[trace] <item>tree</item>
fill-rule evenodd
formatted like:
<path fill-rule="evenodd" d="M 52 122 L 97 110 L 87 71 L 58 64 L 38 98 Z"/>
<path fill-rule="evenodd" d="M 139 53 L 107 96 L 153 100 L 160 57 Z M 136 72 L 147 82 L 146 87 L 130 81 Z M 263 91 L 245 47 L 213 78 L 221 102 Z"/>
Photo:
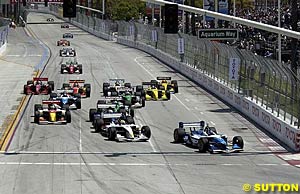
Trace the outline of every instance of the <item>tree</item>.
<path fill-rule="evenodd" d="M 123 20 L 128 21 L 132 19 L 133 18 L 137 19 L 141 13 L 143 16 L 145 12 L 145 2 L 143 2 L 139 0 L 106 0 L 106 15 L 109 19 L 116 20 Z"/>

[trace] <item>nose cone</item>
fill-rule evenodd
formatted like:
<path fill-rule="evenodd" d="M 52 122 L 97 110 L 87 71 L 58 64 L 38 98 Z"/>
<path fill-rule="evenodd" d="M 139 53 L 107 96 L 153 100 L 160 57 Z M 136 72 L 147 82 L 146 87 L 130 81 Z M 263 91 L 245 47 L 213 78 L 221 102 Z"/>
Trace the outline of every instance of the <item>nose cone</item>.
<path fill-rule="evenodd" d="M 50 112 L 49 116 L 49 120 L 52 122 L 55 122 L 56 120 L 56 112 Z"/>

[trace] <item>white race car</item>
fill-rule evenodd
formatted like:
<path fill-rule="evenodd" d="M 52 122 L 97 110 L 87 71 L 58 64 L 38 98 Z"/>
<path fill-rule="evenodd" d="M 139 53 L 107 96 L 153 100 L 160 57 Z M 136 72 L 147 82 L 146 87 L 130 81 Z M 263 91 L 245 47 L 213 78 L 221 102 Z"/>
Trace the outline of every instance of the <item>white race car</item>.
<path fill-rule="evenodd" d="M 76 56 L 76 52 L 75 49 L 71 48 L 62 48 L 60 51 L 60 56 L 63 57 L 75 57 Z"/>

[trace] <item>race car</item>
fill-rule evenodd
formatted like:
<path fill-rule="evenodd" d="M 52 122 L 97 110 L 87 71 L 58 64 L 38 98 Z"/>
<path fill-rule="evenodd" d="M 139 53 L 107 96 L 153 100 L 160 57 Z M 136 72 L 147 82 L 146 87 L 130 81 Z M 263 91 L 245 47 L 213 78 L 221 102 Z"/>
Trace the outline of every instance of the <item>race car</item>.
<path fill-rule="evenodd" d="M 122 99 L 122 101 L 124 104 L 129 106 L 133 108 L 138 108 L 145 107 L 145 100 L 146 102 L 145 96 L 141 91 L 137 92 L 133 92 L 133 90 L 128 90 L 123 93 L 120 91 L 119 90 L 119 95 Z"/>
<path fill-rule="evenodd" d="M 145 99 L 148 100 L 152 100 L 156 101 L 161 100 L 170 100 L 171 98 L 171 94 L 169 90 L 165 90 L 163 86 L 161 85 L 157 85 L 156 83 L 152 82 L 142 82 L 143 87 L 144 86 L 148 86 L 148 88 L 145 88 L 144 91 Z"/>
<path fill-rule="evenodd" d="M 178 87 L 177 80 L 171 80 L 171 77 L 157 77 L 157 80 L 151 80 L 151 82 L 157 82 L 158 85 L 162 85 L 163 86 L 165 90 L 169 90 L 172 93 L 178 93 Z"/>
<path fill-rule="evenodd" d="M 76 62 L 69 61 L 71 62 L 62 63 L 61 66 L 61 74 L 67 73 L 70 74 L 82 74 L 83 69 L 82 68 L 82 64 L 79 64 Z"/>
<path fill-rule="evenodd" d="M 125 116 L 123 117 L 129 118 L 130 121 L 127 122 L 131 123 L 131 121 L 129 117 L 133 118 L 134 116 L 134 109 L 130 108 L 130 107 L 125 105 L 120 101 L 117 100 L 119 99 L 100 99 L 102 100 L 98 100 L 96 109 L 93 108 L 89 110 L 89 120 L 93 123 L 93 127 L 95 123 L 94 122 L 97 118 L 102 119 L 104 114 L 117 113 L 122 115 L 119 116 Z"/>
<path fill-rule="evenodd" d="M 69 24 L 61 24 L 61 28 L 69 28 Z"/>
<path fill-rule="evenodd" d="M 47 21 L 50 22 L 54 22 L 54 19 L 52 18 L 47 18 Z"/>
<path fill-rule="evenodd" d="M 71 33 L 64 33 L 63 36 L 63 38 L 73 38 L 73 34 Z"/>
<path fill-rule="evenodd" d="M 105 134 L 108 138 L 109 140 L 114 141 L 146 141 L 150 139 L 151 135 L 151 131 L 149 126 L 143 126 L 141 127 L 135 124 L 126 124 L 126 121 L 125 121 L 121 119 L 114 121 L 102 128 L 102 134 Z"/>
<path fill-rule="evenodd" d="M 118 96 L 120 92 L 123 93 L 121 92 L 131 91 L 132 89 L 131 84 L 129 83 L 125 83 L 125 80 L 123 79 L 109 79 L 109 82 L 107 82 L 103 83 L 103 95 L 106 96 Z"/>
<path fill-rule="evenodd" d="M 64 48 L 60 49 L 60 56 L 63 57 L 75 57 L 76 56 L 76 52 L 75 49 L 68 47 L 70 48 Z"/>
<path fill-rule="evenodd" d="M 69 83 L 64 83 L 62 87 L 62 89 L 71 89 L 73 91 L 71 95 L 80 94 L 81 98 L 85 98 L 90 97 L 91 91 L 91 84 L 85 84 L 85 80 L 69 80 Z"/>
<path fill-rule="evenodd" d="M 29 80 L 25 86 L 24 84 L 24 94 L 28 95 L 29 94 L 37 94 L 35 95 L 44 94 L 50 94 L 54 89 L 54 81 L 48 81 L 48 78 L 33 78 L 33 80 Z"/>
<path fill-rule="evenodd" d="M 62 40 L 57 41 L 57 46 L 70 46 L 70 41 L 64 39 L 60 39 Z"/>
<path fill-rule="evenodd" d="M 201 153 L 209 151 L 211 153 L 224 153 L 238 152 L 243 151 L 244 145 L 243 140 L 241 136 L 234 136 L 230 145 L 228 139 L 226 135 L 217 133 L 216 127 L 209 127 L 204 120 L 199 122 L 179 122 L 179 128 L 174 129 L 174 142 L 179 143 L 183 143 L 192 147 L 198 148 Z"/>
<path fill-rule="evenodd" d="M 71 109 L 81 109 L 81 98 L 80 94 L 76 93 L 78 94 L 73 95 L 67 94 L 69 93 L 73 93 L 73 91 L 71 90 L 63 90 L 59 89 L 58 88 L 57 93 L 51 93 L 50 96 L 50 100 L 53 100 L 60 101 L 60 102 L 59 106 L 68 110 Z"/>
<path fill-rule="evenodd" d="M 60 109 L 59 105 L 60 101 L 48 100 L 44 100 L 43 99 L 42 104 L 35 104 L 34 107 L 34 122 L 38 124 L 66 124 L 71 122 L 71 114 L 69 110 L 64 109 Z M 46 108 L 45 106 L 46 104 Z"/>

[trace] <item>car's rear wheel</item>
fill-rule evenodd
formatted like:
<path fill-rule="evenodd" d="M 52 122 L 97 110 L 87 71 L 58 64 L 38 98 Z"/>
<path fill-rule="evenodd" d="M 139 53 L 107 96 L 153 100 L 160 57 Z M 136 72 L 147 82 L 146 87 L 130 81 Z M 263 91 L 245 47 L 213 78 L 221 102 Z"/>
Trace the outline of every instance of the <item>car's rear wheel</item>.
<path fill-rule="evenodd" d="M 183 139 L 185 135 L 185 130 L 182 128 L 176 128 L 174 131 L 173 135 L 174 139 L 174 142 L 177 143 L 183 143 Z"/>
<path fill-rule="evenodd" d="M 77 98 L 76 103 L 76 107 L 77 109 L 81 109 L 81 99 L 79 98 Z"/>
<path fill-rule="evenodd" d="M 114 141 L 115 140 L 117 135 L 117 131 L 116 128 L 112 127 L 108 129 L 108 139 L 112 141 Z"/>
<path fill-rule="evenodd" d="M 96 114 L 97 110 L 95 109 L 90 109 L 89 112 L 89 121 L 93 122 L 94 120 L 94 114 Z"/>

